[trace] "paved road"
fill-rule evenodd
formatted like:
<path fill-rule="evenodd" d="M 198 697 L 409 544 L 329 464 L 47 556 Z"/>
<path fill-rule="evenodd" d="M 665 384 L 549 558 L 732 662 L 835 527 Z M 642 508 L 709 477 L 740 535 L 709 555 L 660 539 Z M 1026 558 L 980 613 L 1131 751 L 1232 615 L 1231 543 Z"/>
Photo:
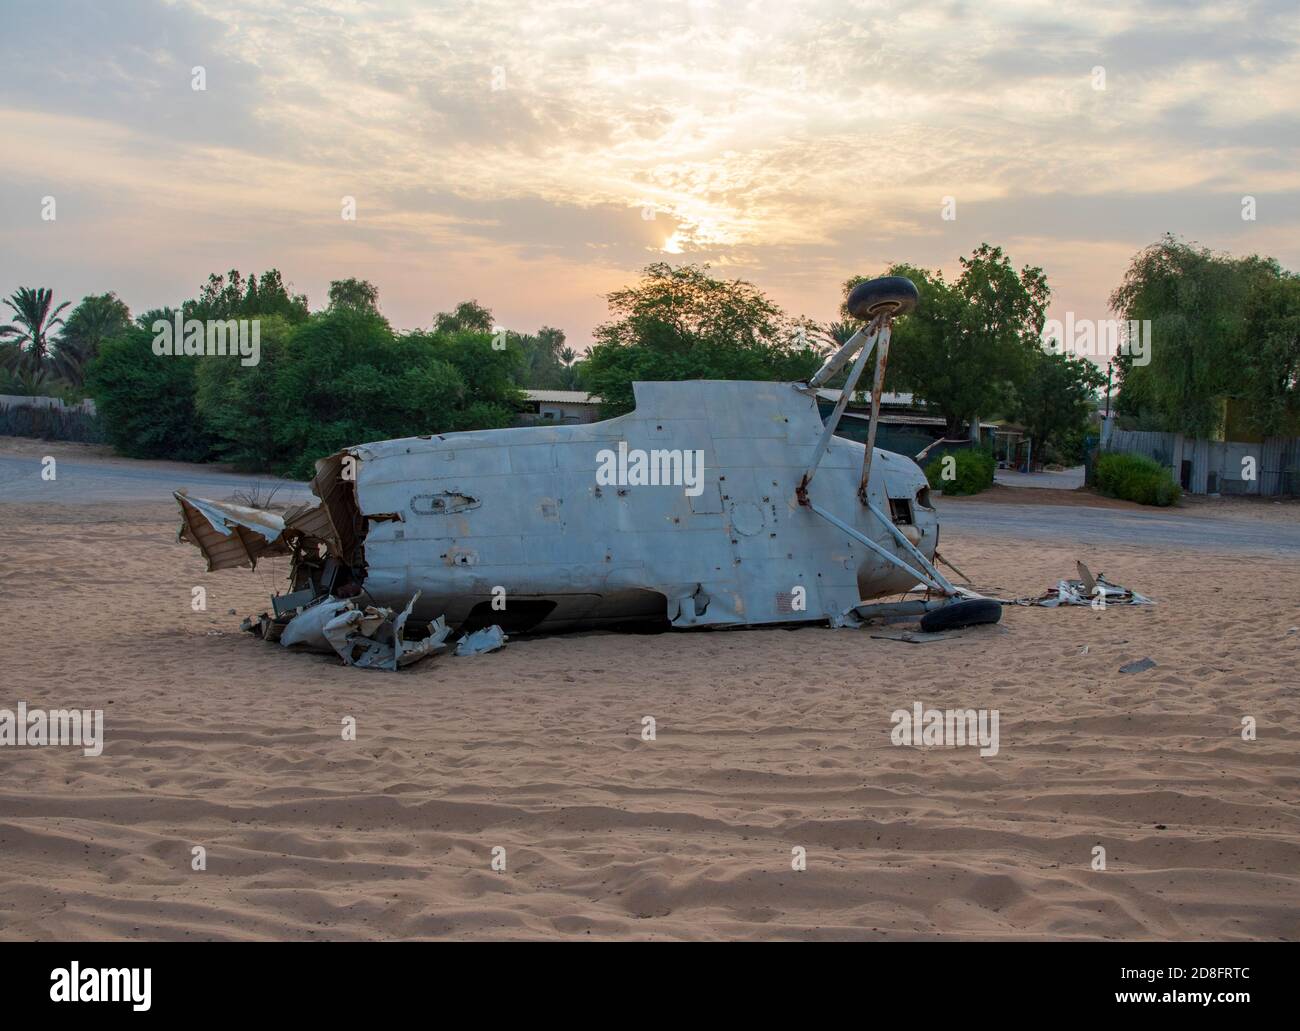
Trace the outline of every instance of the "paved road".
<path fill-rule="evenodd" d="M 1252 519 L 1228 519 L 1190 515 L 1167 510 L 1142 511 L 1082 506 L 1063 506 L 939 500 L 938 504 L 941 524 L 941 546 L 944 536 L 964 533 L 997 535 L 1062 542 L 1145 544 L 1208 549 L 1280 553 L 1292 557 L 1300 556 L 1300 522 L 1286 523 Z"/>
<path fill-rule="evenodd" d="M 1047 472 L 1023 473 L 1008 469 L 998 469 L 995 473 L 995 483 L 1016 487 L 1046 488 L 1073 490 L 1082 487 L 1085 481 L 1085 467 L 1081 465 L 1059 472 Z"/>
<path fill-rule="evenodd" d="M 103 502 L 132 502 L 171 501 L 172 490 L 183 489 L 199 496 L 225 501 L 236 491 L 248 493 L 257 490 L 264 499 L 272 486 L 281 485 L 274 498 L 277 503 L 294 503 L 309 500 L 312 496 L 306 484 L 271 477 L 234 474 L 178 463 L 159 468 L 155 463 L 133 463 L 57 458 L 54 480 L 42 480 L 40 459 L 33 457 L 0 456 L 0 502 L 47 502 L 63 504 L 93 504 Z"/>
<path fill-rule="evenodd" d="M 943 535 L 984 534 L 1063 542 L 1153 544 L 1300 556 L 1300 524 L 1194 516 L 1166 511 L 1144 512 L 1091 507 L 952 501 L 938 500 Z M 106 502 L 171 501 L 171 491 L 182 487 L 199 496 L 227 501 L 235 491 L 265 493 L 278 484 L 276 503 L 296 503 L 313 499 L 306 483 L 228 473 L 180 463 L 141 463 L 59 458 L 55 481 L 42 480 L 38 458 L 0 456 L 0 502 L 87 504 Z"/>

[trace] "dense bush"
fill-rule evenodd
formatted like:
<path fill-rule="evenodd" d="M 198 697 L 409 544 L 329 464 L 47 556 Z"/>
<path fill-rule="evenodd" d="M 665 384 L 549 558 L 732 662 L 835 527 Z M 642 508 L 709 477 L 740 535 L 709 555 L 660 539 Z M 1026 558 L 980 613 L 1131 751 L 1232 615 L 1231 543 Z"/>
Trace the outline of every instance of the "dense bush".
<path fill-rule="evenodd" d="M 1085 423 L 1070 428 L 1050 439 L 1043 445 L 1041 452 L 1034 452 L 1035 461 L 1041 460 L 1043 465 L 1058 464 L 1068 468 L 1083 464 L 1090 444 L 1095 444 L 1095 430 L 1089 425 Z"/>
<path fill-rule="evenodd" d="M 1181 496 L 1181 489 L 1174 480 L 1170 470 L 1148 457 L 1125 453 L 1108 452 L 1099 455 L 1095 468 L 1095 484 L 1103 494 L 1148 505 L 1167 506 L 1176 503 Z"/>
<path fill-rule="evenodd" d="M 275 377 L 276 439 L 285 449 L 287 474 L 304 477 L 313 474 L 315 461 L 348 445 L 414 435 L 509 426 L 514 418 L 513 402 L 521 397 L 509 376 L 518 353 L 493 349 L 490 335 L 478 332 L 394 334 L 382 317 L 346 310 L 317 314 L 295 331 Z"/>
<path fill-rule="evenodd" d="M 139 327 L 104 345 L 90 372 L 90 385 L 115 448 L 132 457 L 230 461 L 244 468 L 309 479 L 317 460 L 350 445 L 412 435 L 509 426 L 521 396 L 513 381 L 521 357 L 518 343 L 494 349 L 490 334 L 474 331 L 395 334 L 385 319 L 372 309 L 338 305 L 296 324 L 278 315 L 260 317 L 260 362 L 245 367 L 237 357 L 177 357 L 152 354 L 150 333 Z"/>
<path fill-rule="evenodd" d="M 283 472 L 292 459 L 276 435 L 277 404 L 274 397 L 275 374 L 287 348 L 292 326 L 281 316 L 260 319 L 259 364 L 245 367 L 237 359 L 217 358 L 200 360 L 196 376 L 196 410 L 213 439 L 213 458 L 253 471 Z"/>
<path fill-rule="evenodd" d="M 87 386 L 96 400 L 97 413 L 104 423 L 109 441 L 118 452 L 132 458 L 163 458 L 184 461 L 204 461 L 210 457 L 212 439 L 200 421 L 195 405 L 195 376 L 201 361 L 230 361 L 184 356 L 156 356 L 152 349 L 153 333 L 142 324 L 156 313 L 152 313 L 122 335 L 101 343 L 99 353 L 87 371 Z"/>
<path fill-rule="evenodd" d="M 924 471 L 931 488 L 941 490 L 945 495 L 952 496 L 977 494 L 993 485 L 996 463 L 992 453 L 983 449 L 973 447 L 934 457 L 925 467 Z M 944 479 L 945 457 L 951 457 L 954 461 L 951 466 L 952 478 Z"/>

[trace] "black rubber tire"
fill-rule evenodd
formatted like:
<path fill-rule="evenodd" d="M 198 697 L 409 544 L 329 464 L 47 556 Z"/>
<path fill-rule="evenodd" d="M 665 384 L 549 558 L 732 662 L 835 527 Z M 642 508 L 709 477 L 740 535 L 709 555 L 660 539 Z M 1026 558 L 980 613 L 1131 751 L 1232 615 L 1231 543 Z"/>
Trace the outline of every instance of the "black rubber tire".
<path fill-rule="evenodd" d="M 852 316 L 863 321 L 869 321 L 882 311 L 890 311 L 895 316 L 903 315 L 915 309 L 919 301 L 918 290 L 910 279 L 900 276 L 888 276 L 860 283 L 851 290 L 846 303 L 847 309 Z"/>
<path fill-rule="evenodd" d="M 936 632 L 983 624 L 993 624 L 999 622 L 1002 614 L 1002 604 L 992 599 L 969 599 L 952 603 L 926 613 L 920 620 L 920 629 L 925 632 Z"/>

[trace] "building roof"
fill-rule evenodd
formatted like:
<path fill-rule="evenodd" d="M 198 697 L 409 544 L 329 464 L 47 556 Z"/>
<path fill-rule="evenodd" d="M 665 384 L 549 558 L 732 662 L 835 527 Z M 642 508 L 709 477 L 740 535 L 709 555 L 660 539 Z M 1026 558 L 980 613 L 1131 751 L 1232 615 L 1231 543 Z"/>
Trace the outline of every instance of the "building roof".
<path fill-rule="evenodd" d="M 583 405 L 598 405 L 603 403 L 602 398 L 582 391 L 533 389 L 524 390 L 529 401 Z M 885 392 L 882 396 L 882 406 L 895 407 L 911 407 L 915 404 L 913 394 Z M 839 401 L 842 391 L 836 388 L 820 388 L 817 393 L 820 399 L 835 403 Z"/>
<path fill-rule="evenodd" d="M 583 391 L 526 389 L 524 392 L 530 401 L 584 405 L 599 405 L 603 403 L 602 398 L 594 395 L 590 395 Z"/>
<path fill-rule="evenodd" d="M 947 421 L 941 417 L 913 414 L 882 414 L 878 417 L 881 424 L 928 426 L 944 427 Z M 868 422 L 871 416 L 865 414 L 846 411 L 843 415 L 844 419 Z M 1000 430 L 1004 428 L 992 422 L 981 421 L 980 425 L 982 429 L 991 429 Z"/>
<path fill-rule="evenodd" d="M 902 407 L 914 407 L 914 395 L 909 393 L 882 392 L 881 406 Z M 817 392 L 818 398 L 829 402 L 836 403 L 840 400 L 843 390 L 836 388 L 820 388 Z M 869 390 L 857 390 L 855 393 L 864 395 L 869 402 L 870 395 Z M 850 404 L 854 403 L 851 399 Z"/>

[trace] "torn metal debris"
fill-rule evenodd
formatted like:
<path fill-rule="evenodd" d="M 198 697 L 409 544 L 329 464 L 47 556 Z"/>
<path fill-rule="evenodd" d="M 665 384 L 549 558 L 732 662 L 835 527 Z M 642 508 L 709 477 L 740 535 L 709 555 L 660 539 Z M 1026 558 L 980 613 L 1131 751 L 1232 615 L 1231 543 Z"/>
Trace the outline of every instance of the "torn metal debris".
<path fill-rule="evenodd" d="M 1037 598 L 1016 599 L 1014 605 L 1035 605 L 1049 608 L 1064 605 L 1093 606 L 1098 607 L 1114 604 L 1139 605 L 1154 605 L 1155 601 L 1128 588 L 1107 581 L 1102 573 L 1094 577 L 1086 565 L 1079 560 L 1076 564 L 1079 578 L 1075 580 L 1059 580 L 1055 588 L 1050 588 Z"/>
<path fill-rule="evenodd" d="M 283 647 L 337 654 L 349 666 L 395 670 L 447 649 L 446 641 L 451 631 L 442 618 L 436 619 L 427 628 L 427 636 L 409 641 L 404 633 L 418 596 L 418 592 L 396 617 L 393 609 L 373 605 L 362 607 L 354 600 L 326 596 L 293 612 L 280 612 L 273 618 L 264 614 L 258 621 L 246 620 L 243 628 L 267 640 L 277 640 Z"/>
<path fill-rule="evenodd" d="M 474 632 L 462 638 L 458 644 L 455 652 L 456 656 L 465 656 L 483 654 L 499 650 L 503 647 L 508 639 L 499 626 L 494 625 Z"/>
<path fill-rule="evenodd" d="M 450 631 L 442 617 L 436 619 L 430 627 L 428 636 L 416 641 L 406 641 L 404 634 L 405 625 L 419 596 L 418 592 L 395 619 L 392 609 L 369 606 L 361 610 L 352 605 L 335 615 L 322 629 L 323 635 L 346 664 L 360 667 L 395 670 L 446 649 L 445 641 Z"/>

